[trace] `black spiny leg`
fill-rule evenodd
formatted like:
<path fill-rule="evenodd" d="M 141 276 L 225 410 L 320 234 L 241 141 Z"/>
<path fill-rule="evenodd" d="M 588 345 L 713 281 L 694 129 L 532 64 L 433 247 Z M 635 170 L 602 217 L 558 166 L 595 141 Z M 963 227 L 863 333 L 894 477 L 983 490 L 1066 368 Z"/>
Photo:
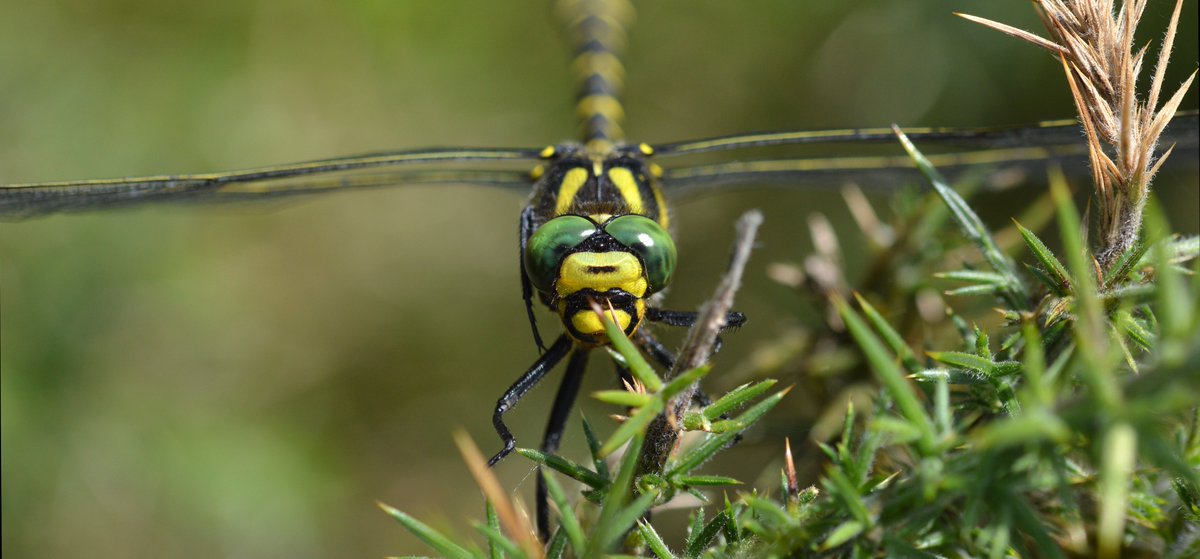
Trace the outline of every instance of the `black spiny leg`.
<path fill-rule="evenodd" d="M 563 333 L 556 341 L 503 395 L 497 402 L 493 416 L 493 424 L 504 445 L 503 449 L 489 460 L 488 465 L 492 467 L 515 449 L 515 439 L 503 421 L 503 414 L 515 406 L 525 394 L 537 384 L 545 374 L 560 362 L 570 350 L 573 343 L 567 335 Z"/>
<path fill-rule="evenodd" d="M 674 311 L 650 308 L 646 312 L 646 319 L 652 322 L 658 322 L 672 326 L 681 327 L 691 327 L 697 319 L 698 313 L 689 311 Z M 746 321 L 746 317 L 743 313 L 737 312 L 729 312 L 726 317 L 725 324 L 721 330 L 740 327 L 744 325 Z"/>
<path fill-rule="evenodd" d="M 651 308 L 646 311 L 646 320 L 653 322 L 657 322 L 676 327 L 691 327 L 696 321 L 698 313 L 689 311 L 674 311 Z M 747 320 L 745 314 L 738 312 L 728 312 L 722 331 L 743 326 Z M 715 340 L 714 353 L 719 352 L 723 342 L 719 335 Z"/>
<path fill-rule="evenodd" d="M 534 231 L 533 217 L 533 206 L 527 206 L 521 211 L 519 230 L 519 254 L 518 263 L 523 299 L 527 313 L 527 316 L 533 335 L 539 353 L 545 353 L 546 349 L 537 326 L 533 306 L 533 287 L 524 266 L 524 256 L 527 248 L 528 242 Z"/>
<path fill-rule="evenodd" d="M 665 369 L 669 370 L 674 366 L 675 358 L 674 354 L 653 336 L 644 329 L 639 331 L 639 336 L 635 341 L 642 349 Z"/>
<path fill-rule="evenodd" d="M 540 450 L 545 453 L 552 454 L 558 451 L 561 437 L 581 384 L 582 377 L 586 367 L 590 350 L 577 348 L 569 359 L 566 372 L 555 398 Z M 548 542 L 550 534 L 548 492 L 541 468 L 538 468 L 536 488 L 537 510 L 537 526 L 539 535 L 543 542 Z"/>
<path fill-rule="evenodd" d="M 616 373 L 621 384 L 621 388 L 625 388 L 627 386 L 633 386 L 634 379 L 628 368 L 624 366 L 620 361 L 612 360 L 615 367 Z"/>

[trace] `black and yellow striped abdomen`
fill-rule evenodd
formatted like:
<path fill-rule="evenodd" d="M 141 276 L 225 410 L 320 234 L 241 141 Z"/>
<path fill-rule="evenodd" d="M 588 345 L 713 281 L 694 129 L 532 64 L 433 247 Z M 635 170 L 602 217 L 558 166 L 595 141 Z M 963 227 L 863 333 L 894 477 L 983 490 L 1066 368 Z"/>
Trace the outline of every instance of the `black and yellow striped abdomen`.
<path fill-rule="evenodd" d="M 571 65 L 576 84 L 576 112 L 581 124 L 581 132 L 586 149 L 593 154 L 606 153 L 625 136 L 622 127 L 625 112 L 620 100 L 625 78 L 625 70 L 621 59 L 626 45 L 626 31 L 634 16 L 634 10 L 629 0 L 558 0 L 558 13 L 573 43 L 574 60 Z"/>

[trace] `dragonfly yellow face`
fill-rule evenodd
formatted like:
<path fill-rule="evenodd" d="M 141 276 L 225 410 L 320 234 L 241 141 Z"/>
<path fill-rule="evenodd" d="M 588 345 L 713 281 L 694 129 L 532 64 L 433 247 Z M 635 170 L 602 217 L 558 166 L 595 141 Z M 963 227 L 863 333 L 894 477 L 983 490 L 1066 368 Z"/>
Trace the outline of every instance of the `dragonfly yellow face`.
<path fill-rule="evenodd" d="M 166 57 L 171 48 L 144 47 L 108 52 L 108 61 L 78 58 L 138 38 L 203 36 L 216 43 L 208 18 L 181 32 L 143 31 L 142 36 L 125 34 L 138 25 L 137 18 L 153 19 L 152 14 L 126 12 L 138 2 L 123 1 L 114 11 L 123 15 L 107 29 L 84 13 L 75 32 L 51 38 L 52 25 L 31 26 L 11 17 L 1 27 L 23 25 L 35 31 L 10 44 L 64 43 L 72 46 L 57 60 L 28 55 L 29 72 L 4 72 L 8 102 L 0 103 L 1 139 L 0 156 L 5 156 L 0 180 L 41 180 L 93 174 L 126 173 L 127 169 L 174 170 L 286 160 L 297 155 L 373 149 L 373 145 L 507 144 L 517 137 L 533 146 L 517 149 L 421 149 L 251 169 L 244 172 L 152 176 L 148 178 L 57 182 L 53 184 L 7 185 L 0 193 L 0 217 L 34 217 L 58 212 L 99 210 L 137 204 L 242 202 L 400 185 L 473 185 L 505 188 L 505 194 L 447 192 L 393 192 L 386 194 L 389 205 L 377 204 L 384 194 L 349 197 L 273 213 L 249 208 L 234 215 L 219 211 L 149 211 L 5 224 L 0 273 L 4 278 L 5 328 L 5 380 L 11 381 L 24 372 L 34 385 L 74 363 L 74 374 L 60 374 L 62 384 L 79 387 L 56 400 L 38 385 L 25 410 L 35 408 L 44 400 L 59 404 L 45 409 L 80 410 L 74 420 L 92 430 L 63 437 L 75 440 L 113 440 L 96 437 L 96 431 L 121 420 L 92 421 L 96 403 L 104 393 L 93 386 L 140 364 L 147 372 L 133 381 L 149 386 L 168 378 L 188 378 L 174 395 L 182 402 L 195 402 L 227 375 L 258 380 L 260 390 L 273 383 L 305 395 L 346 399 L 354 409 L 382 393 L 386 403 L 372 410 L 373 417 L 389 416 L 388 425 L 419 425 L 430 414 L 431 400 L 461 402 L 461 384 L 492 396 L 532 356 L 515 294 L 517 271 L 523 276 L 527 307 L 546 306 L 560 324 L 541 325 L 544 331 L 564 332 L 549 343 L 531 368 L 510 394 L 528 389 L 557 362 L 566 362 L 566 372 L 550 421 L 559 428 L 547 430 L 541 446 L 552 450 L 567 419 L 589 351 L 602 342 L 590 300 L 611 311 L 646 350 L 663 360 L 662 348 L 653 345 L 654 323 L 686 325 L 687 314 L 662 310 L 662 290 L 668 282 L 677 286 L 673 298 L 691 285 L 709 285 L 690 271 L 705 250 L 695 242 L 722 224 L 687 219 L 697 207 L 679 209 L 678 221 L 685 229 L 672 241 L 666 204 L 700 191 L 717 192 L 749 185 L 772 185 L 803 192 L 806 187 L 837 187 L 850 180 L 867 187 L 900 185 L 914 176 L 905 157 L 859 155 L 860 143 L 893 143 L 890 130 L 866 130 L 749 134 L 676 143 L 655 143 L 652 150 L 622 140 L 625 110 L 619 100 L 624 76 L 620 52 L 629 18 L 624 2 L 564 2 L 573 53 L 559 57 L 551 29 L 541 33 L 540 0 L 521 10 L 475 4 L 467 7 L 487 13 L 479 21 L 516 31 L 510 35 L 482 34 L 470 27 L 476 43 L 463 32 L 451 41 L 433 44 L 422 28 L 439 29 L 436 35 L 449 34 L 463 25 L 453 16 L 431 23 L 410 11 L 403 18 L 419 19 L 417 24 L 388 20 L 372 26 L 359 50 L 334 50 L 359 44 L 336 35 L 323 37 L 329 48 L 309 40 L 284 43 L 274 58 L 256 52 L 270 61 L 251 76 L 225 80 L 201 72 L 212 60 L 187 65 Z M 893 120 L 944 119 L 991 124 L 1004 121 L 1026 121 L 1038 114 L 1068 115 L 1067 96 L 1058 76 L 1051 76 L 1062 93 L 1061 108 L 1048 113 L 1028 111 L 1019 115 L 990 116 L 955 100 L 956 113 L 925 114 L 923 108 L 907 108 L 899 113 L 857 101 L 871 93 L 871 59 L 845 66 L 862 73 L 862 82 L 833 84 L 804 78 L 819 72 L 797 67 L 800 56 L 823 55 L 829 68 L 841 68 L 839 38 L 854 20 L 838 23 L 789 12 L 805 2 L 753 4 L 746 2 L 710 2 L 702 7 L 684 1 L 675 9 L 655 7 L 643 14 L 634 49 L 645 55 L 632 70 L 630 85 L 645 93 L 629 109 L 637 124 L 630 131 L 655 133 L 654 140 L 781 126 L 802 126 L 819 112 L 837 115 L 827 121 L 884 124 Z M 1082 149 L 1073 120 L 1043 126 L 997 130 L 910 130 L 919 143 L 945 142 L 949 147 L 934 160 L 949 173 L 984 166 L 1041 172 L 1046 158 L 1061 157 L 1064 162 L 1078 162 Z M 473 47 L 505 42 L 515 35 L 544 37 L 544 41 L 521 42 L 518 51 L 473 61 L 472 70 L 515 64 L 493 73 L 470 71 L 461 86 L 443 71 L 446 55 L 424 66 L 404 57 L 419 40 L 421 52 L 461 52 L 463 43 Z M 312 17 L 319 23 L 304 23 L 305 13 L 290 2 L 279 2 L 293 19 L 260 14 L 256 36 L 305 37 L 333 28 L 358 38 L 359 27 L 336 28 L 357 16 Z M 349 455 L 401 442 L 407 453 L 372 458 L 379 463 L 411 462 L 428 449 L 409 450 L 410 432 L 360 435 L 372 443 L 342 449 Z M 496 261 L 490 254 L 515 248 L 509 223 L 486 221 L 495 215 L 512 222 L 521 203 L 512 191 L 528 197 L 531 187 L 534 193 L 521 219 L 521 265 Z M 581 117 L 583 133 L 570 135 L 569 103 L 555 102 L 566 85 L 555 81 L 565 60 L 576 72 L 576 108 Z M 489 306 L 504 309 L 504 318 L 493 318 L 464 303 L 484 284 L 501 284 L 513 293 Z M 897 36 L 919 36 L 943 47 L 963 41 L 958 31 L 912 32 L 911 23 L 927 24 L 936 14 L 929 11 L 896 27 Z M 1178 143 L 1173 162 L 1195 161 L 1195 115 L 1183 120 L 1166 143 Z M 5 446 L 5 474 L 26 470 L 47 471 L 37 458 L 21 464 L 19 456 L 38 456 L 26 446 Z M 55 427 L 48 414 L 6 417 L 6 429 L 21 425 L 37 426 L 25 440 L 54 440 L 41 432 Z M 890 58 L 895 47 L 871 55 L 907 72 L 935 70 L 948 62 L 910 56 L 913 62 Z M 361 61 L 371 71 L 392 76 L 373 88 L 340 84 L 356 66 L 345 61 Z M 288 65 L 297 52 L 327 52 L 334 53 L 319 59 L 320 67 L 290 81 L 284 75 L 297 69 Z M 287 103 L 308 94 L 350 123 L 333 128 L 317 114 L 318 107 Z M 23 147 L 64 129 L 67 148 L 56 145 L 39 158 Z M 454 108 L 427 120 L 419 114 L 427 108 L 425 96 L 441 94 L 451 89 L 448 104 Z M 153 155 L 127 156 L 138 148 L 112 148 L 132 141 L 131 136 L 171 147 Z M 160 238 L 218 239 L 209 246 L 160 243 L 157 252 L 136 252 Z M 305 325 L 353 318 L 363 319 L 357 329 L 299 330 Z M 311 217 L 310 223 L 292 223 L 283 233 L 244 223 L 253 220 L 299 220 L 298 216 Z M 454 418 L 471 426 L 487 414 L 486 403 L 473 402 Z M 774 224 L 808 210 L 809 198 L 791 197 L 790 211 L 767 215 Z M 836 157 L 802 158 L 799 144 L 835 145 Z M 106 74 L 107 85 L 126 85 L 105 98 L 84 72 L 67 71 L 63 68 Z M 317 374 L 380 380 L 349 398 L 355 379 L 339 385 Z M 249 351 L 228 338 L 249 339 L 268 348 L 233 367 L 228 364 Z M 85 494 L 67 482 L 31 501 L 50 503 L 65 494 Z M 180 264 L 181 252 L 226 254 L 227 260 Z M 893 107 L 904 102 L 934 103 L 935 98 L 905 89 L 905 96 L 888 95 Z M 787 58 L 811 36 L 829 43 L 823 53 L 801 53 Z M 209 150 L 189 161 L 169 158 L 188 144 L 202 144 Z M 88 451 L 60 452 L 55 463 L 87 464 Z M 504 355 L 485 362 L 450 359 L 446 355 L 462 353 L 465 346 L 474 354 Z M 486 254 L 474 254 L 468 242 L 492 236 L 504 239 L 505 245 L 484 244 Z M 94 469 L 64 469 L 69 480 L 91 480 L 103 475 Z M 1042 64 L 1043 55 L 1014 45 L 1003 56 L 1030 55 L 1030 65 Z M 149 97 L 177 83 L 180 89 L 205 92 L 166 98 Z M 218 315 L 214 321 L 187 329 L 186 313 Z M 211 397 L 240 403 L 248 391 L 238 387 Z M 449 332 L 453 342 L 428 342 L 427 355 L 414 348 L 439 332 Z M 69 110 L 79 97 L 108 99 L 73 114 Z M 557 114 L 561 127 L 536 128 L 541 114 Z M 954 79 L 971 82 L 980 62 L 958 62 L 969 69 Z M 711 46 L 697 46 L 696 35 L 711 30 L 719 34 Z M 541 144 L 572 136 L 581 141 L 545 151 Z M 118 330 L 134 317 L 153 322 L 142 330 Z M 421 11 L 443 2 L 401 2 L 405 10 Z M 266 300 L 279 312 L 269 319 L 253 313 Z M 334 349 L 313 356 L 301 350 L 320 341 Z M 440 216 L 419 224 L 434 230 L 427 239 L 413 222 L 419 216 Z M 99 221 L 122 234 L 96 235 L 91 227 Z M 280 137 L 304 137 L 312 142 L 282 146 L 275 141 Z M 427 427 L 431 439 L 441 438 L 446 428 L 438 415 L 437 426 Z M 125 273 L 97 282 L 97 275 L 117 268 L 126 263 Z M 996 84 L 986 83 L 979 103 L 992 101 Z M 765 145 L 784 145 L 780 152 L 739 151 Z M 127 232 L 117 221 L 147 224 L 140 232 Z M 397 37 L 392 50 L 374 50 L 384 37 Z M 487 108 L 458 108 L 456 104 L 494 100 Z M 339 212 L 349 218 L 317 233 L 317 223 L 333 223 Z M 34 341 L 42 343 L 42 351 L 22 351 L 16 346 Z M 159 74 L 178 64 L 188 70 L 164 79 Z M 22 478 L 11 484 L 6 476 L 6 489 L 36 486 Z M 382 307 L 381 315 L 364 318 L 363 307 Z M 169 233 L 178 222 L 192 222 L 186 233 Z M 904 88 L 935 80 L 905 77 Z M 16 64 L 23 56 L 0 56 L 0 65 Z M 324 246 L 330 230 L 349 233 Z M 370 493 L 385 482 L 360 480 Z M 283 440 L 266 434 L 244 447 L 260 447 L 260 440 Z M 528 442 L 532 428 L 523 424 L 516 431 Z M 437 396 L 403 399 L 418 389 Z M 30 517 L 32 525 L 54 515 L 44 512 Z M 520 12 L 516 18 L 493 20 L 501 12 Z M 305 462 L 295 454 L 280 462 L 290 465 Z M 581 17 L 580 7 L 599 12 L 594 18 Z M 350 272 L 339 281 L 331 280 L 339 267 Z M 344 293 L 365 293 L 365 300 L 348 300 Z M 194 103 L 205 110 L 180 118 Z M 513 346 L 523 351 L 520 357 L 502 354 Z M 894 2 L 908 15 L 913 2 Z M 521 119 L 505 115 L 501 110 L 521 110 Z M 240 60 L 238 54 L 220 50 L 224 59 Z M 844 77 L 845 71 L 826 71 L 826 78 Z M 22 409 L 6 400 L 6 415 Z M 40 88 L 22 89 L 23 83 L 34 83 L 43 78 Z M 767 45 L 756 41 L 769 35 L 780 39 Z M 366 421 L 355 415 L 345 422 L 357 426 Z M 27 251 L 43 253 L 40 261 L 25 257 Z M 505 335 L 517 328 L 522 328 L 520 340 Z M 369 90 L 382 102 L 356 95 Z M 146 297 L 148 283 L 163 287 Z M 365 220 L 374 222 L 373 228 L 354 229 Z M 467 116 L 484 122 L 450 122 Z M 688 53 L 673 53 L 674 46 L 688 46 Z M 776 248 L 787 243 L 777 238 L 767 240 Z M 823 96 L 801 97 L 810 91 L 823 90 Z M 679 241 L 678 264 L 670 247 Z M 952 23 L 946 9 L 935 16 Z M 329 2 L 329 6 L 350 6 L 356 2 Z M 123 106 L 112 97 L 137 100 Z M 309 245 L 313 252 L 296 251 L 294 246 Z M 184 275 L 194 290 L 180 288 Z M 284 84 L 280 89 L 269 89 L 273 79 Z M 5 398 L 18 393 L 5 384 Z M 34 271 L 60 270 L 58 277 Z M 368 347 L 375 351 L 371 360 L 363 359 Z M 416 306 L 413 300 L 443 302 Z M 111 244 L 124 244 L 118 257 Z M 157 463 L 148 457 L 129 463 Z M 134 365 L 132 355 L 149 357 Z M 108 390 L 131 401 L 123 390 Z M 46 18 L 46 12 L 35 12 L 28 17 Z M 46 314 L 34 315 L 27 309 L 36 307 Z M 843 2 L 863 6 L 883 2 Z M 119 307 L 119 313 L 103 314 L 110 307 Z M 542 414 L 527 408 L 525 417 Z M 481 125 L 503 123 L 499 130 Z M 1194 49 L 1194 40 L 1179 43 Z M 970 35 L 990 42 L 986 34 Z M 306 409 L 311 400 L 298 397 Z M 831 4 L 821 10 L 842 10 Z M 179 468 L 190 471 L 221 468 Z M 366 197 L 371 203 L 353 205 Z M 155 510 L 153 498 L 145 509 Z M 595 34 L 596 41 L 579 39 Z M 269 92 L 256 97 L 256 88 Z M 132 117 L 147 114 L 146 122 Z M 57 99 L 61 104 L 37 103 Z M 461 4 L 444 10 L 463 10 Z M 167 123 L 154 129 L 157 119 Z M 17 522 L 11 514 L 4 523 Z M 6 433 L 5 445 L 14 444 Z"/>
<path fill-rule="evenodd" d="M 533 286 L 540 300 L 561 317 L 565 330 L 577 344 L 595 346 L 606 342 L 603 325 L 594 311 L 596 305 L 605 310 L 630 337 L 634 334 L 646 316 L 646 299 L 669 286 L 676 267 L 676 248 L 667 230 L 669 224 L 668 211 L 655 175 L 662 172 L 644 160 L 653 150 L 645 143 L 635 147 L 624 147 L 597 154 L 573 145 L 550 147 L 541 153 L 549 162 L 534 169 L 535 184 L 531 202 L 521 217 L 522 283 Z M 534 334 L 540 347 L 540 336 L 534 326 Z"/>

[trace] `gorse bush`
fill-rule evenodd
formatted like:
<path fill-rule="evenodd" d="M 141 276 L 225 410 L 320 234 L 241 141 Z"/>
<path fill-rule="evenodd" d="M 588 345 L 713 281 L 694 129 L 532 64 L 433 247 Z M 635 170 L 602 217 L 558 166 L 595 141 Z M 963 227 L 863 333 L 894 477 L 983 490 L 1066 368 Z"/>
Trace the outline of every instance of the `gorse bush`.
<path fill-rule="evenodd" d="M 585 420 L 581 425 L 592 455 L 584 462 L 524 449 L 519 454 L 543 467 L 558 526 L 548 542 L 541 542 L 468 441 L 460 441 L 468 464 L 489 500 L 487 521 L 477 526 L 483 545 L 449 537 L 390 507 L 385 509 L 440 554 L 450 557 L 597 557 L 618 554 L 670 557 L 1197 557 L 1200 548 L 1200 238 L 1174 235 L 1150 196 L 1149 183 L 1165 156 L 1154 145 L 1192 79 L 1159 108 L 1158 100 L 1178 10 L 1171 22 L 1146 99 L 1133 99 L 1144 51 L 1133 51 L 1132 35 L 1145 2 L 1130 1 L 1115 13 L 1110 3 L 1037 1 L 1051 40 L 991 22 L 984 22 L 1059 54 L 1073 89 L 1091 152 L 1097 221 L 1094 251 L 1065 177 L 1051 168 L 1048 191 L 998 234 L 989 230 L 967 202 L 975 184 L 949 185 L 898 129 L 900 141 L 933 188 L 927 195 L 901 194 L 886 226 L 856 189 L 845 195 L 872 255 L 862 278 L 852 287 L 833 231 L 821 217 L 812 220 L 817 252 L 802 265 L 775 265 L 772 275 L 811 297 L 826 320 L 794 359 L 808 363 L 837 352 L 853 355 L 833 368 L 848 374 L 867 370 L 878 388 L 868 407 L 847 406 L 839 436 L 818 443 L 826 462 L 817 484 L 801 487 L 788 444 L 778 488 L 753 488 L 702 467 L 719 451 L 737 452 L 736 439 L 787 397 L 769 378 L 741 385 L 700 408 L 688 409 L 694 385 L 711 371 L 706 364 L 719 324 L 698 323 L 682 353 L 699 346 L 692 359 L 661 378 L 609 321 L 615 357 L 632 371 L 636 384 L 595 396 L 618 408 L 622 423 L 603 441 Z M 651 509 L 685 495 L 697 501 L 684 539 L 670 542 L 655 529 Z M 706 311 L 719 318 L 728 308 L 754 231 L 744 223 L 731 272 Z M 723 500 L 709 494 L 712 487 L 722 487 Z"/>
<path fill-rule="evenodd" d="M 663 473 L 635 476 L 646 425 L 686 386 L 710 372 L 704 366 L 663 383 L 631 346 L 616 345 L 645 388 L 596 394 L 603 401 L 633 410 L 608 441 L 599 441 L 585 420 L 583 429 L 593 453 L 587 465 L 526 449 L 518 452 L 582 485 L 574 498 L 547 472 L 559 527 L 545 551 L 546 556 L 601 556 L 619 551 L 663 557 L 861 556 L 866 557 L 1006 556 L 1053 557 L 1104 555 L 1190 557 L 1200 550 L 1200 410 L 1200 282 L 1195 281 L 1200 239 L 1171 237 L 1154 207 L 1147 217 L 1149 238 L 1122 255 L 1108 272 L 1099 274 L 1082 246 L 1077 215 L 1063 181 L 1052 182 L 1063 254 L 1076 256 L 1060 260 L 1034 232 L 1014 223 L 1028 255 L 1020 264 L 1004 254 L 960 195 L 935 178 L 934 183 L 957 228 L 975 242 L 993 268 L 966 267 L 941 273 L 944 282 L 967 284 L 950 292 L 1014 303 L 999 309 L 1003 322 L 991 328 L 964 327 L 964 316 L 948 321 L 959 343 L 932 351 L 916 352 L 881 310 L 860 294 L 853 305 L 833 294 L 830 302 L 882 388 L 871 410 L 848 409 L 840 438 L 823 447 L 828 463 L 818 485 L 801 488 L 786 467 L 777 492 L 748 491 L 694 511 L 686 540 L 667 544 L 644 517 L 649 508 L 684 492 L 709 503 L 703 489 L 714 486 L 744 487 L 735 479 L 699 470 L 702 465 L 786 397 L 769 379 L 736 388 L 704 408 L 687 411 L 679 427 L 702 435 L 670 459 Z M 496 556 L 455 543 L 396 511 L 388 509 L 445 557 Z M 478 527 L 494 546 L 514 557 L 531 556 L 495 523 Z M 614 468 L 604 459 L 624 444 L 624 452 Z"/>

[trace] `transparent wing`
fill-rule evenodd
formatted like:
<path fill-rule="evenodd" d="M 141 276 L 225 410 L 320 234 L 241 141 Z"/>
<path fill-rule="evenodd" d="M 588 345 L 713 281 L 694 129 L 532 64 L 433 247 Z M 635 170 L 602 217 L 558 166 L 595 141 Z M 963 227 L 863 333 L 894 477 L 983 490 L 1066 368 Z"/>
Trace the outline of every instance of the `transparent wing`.
<path fill-rule="evenodd" d="M 1032 125 L 977 128 L 930 127 L 903 127 L 905 134 L 914 141 L 929 142 L 978 148 L 985 147 L 991 148 L 1045 146 L 1075 144 L 1081 141 L 1082 131 L 1076 119 L 1066 119 L 1040 122 Z M 890 127 L 878 128 L 856 128 L 829 130 L 768 132 L 734 135 L 666 144 L 658 144 L 654 146 L 656 156 L 665 158 L 719 151 L 790 145 L 819 144 L 842 144 L 897 143 L 895 135 Z M 1179 111 L 1170 126 L 1179 138 L 1190 134 L 1192 142 L 1196 141 L 1198 111 Z M 1171 143 L 1164 135 L 1163 143 Z"/>
<path fill-rule="evenodd" d="M 0 218 L 23 218 L 51 213 L 126 206 L 154 202 L 212 202 L 262 199 L 397 185 L 454 183 L 524 189 L 530 186 L 527 170 L 538 158 L 539 149 L 436 148 L 400 152 L 378 153 L 219 173 L 0 185 Z M 656 146 L 655 158 L 667 163 L 663 184 L 672 195 L 739 186 L 773 184 L 789 187 L 831 187 L 854 181 L 865 187 L 885 188 L 912 181 L 917 175 L 908 157 L 880 155 L 768 159 L 686 165 L 687 156 L 713 153 L 725 158 L 730 150 L 805 144 L 841 152 L 862 151 L 866 144 L 895 143 L 891 129 L 851 129 L 841 130 L 762 133 L 722 137 Z M 1050 159 L 1068 167 L 1083 168 L 1087 155 L 1080 130 L 1074 121 L 1052 121 L 1028 127 L 972 129 L 932 128 L 905 130 L 915 142 L 948 146 L 954 152 L 929 154 L 932 162 L 951 177 L 968 170 L 983 168 L 1018 171 L 1044 168 Z M 1199 122 L 1195 111 L 1176 116 L 1162 137 L 1161 144 L 1177 146 L 1169 164 L 1196 166 Z M 683 164 L 669 165 L 672 157 Z"/>
<path fill-rule="evenodd" d="M 0 217 L 9 219 L 29 217 L 51 213 L 125 206 L 154 202 L 209 202 L 236 201 L 323 193 L 384 186 L 451 183 L 523 188 L 529 187 L 528 168 L 532 162 L 538 160 L 538 149 L 490 149 L 436 148 L 401 152 L 378 153 L 219 173 L 179 175 L 0 185 Z M 517 164 L 522 164 L 521 170 L 498 168 Z M 475 169 L 470 166 L 487 166 L 487 169 Z M 454 168 L 433 168 L 452 164 Z"/>
<path fill-rule="evenodd" d="M 1030 172 L 1042 172 L 1051 161 L 1071 171 L 1086 172 L 1087 150 L 1081 129 L 1076 121 L 1053 121 L 1026 127 L 976 129 L 925 128 L 905 131 L 926 153 L 938 169 L 952 179 L 966 173 L 988 171 L 997 186 L 1016 182 Z M 673 196 L 687 195 L 700 191 L 767 185 L 791 188 L 838 187 L 847 182 L 854 182 L 863 188 L 889 188 L 912 182 L 920 177 L 912 161 L 904 155 L 860 155 L 799 158 L 760 159 L 700 164 L 664 165 L 663 186 Z M 857 129 L 807 132 L 785 132 L 732 136 L 656 147 L 656 155 L 689 155 L 728 150 L 799 144 L 858 145 L 877 143 L 897 143 L 895 151 L 901 151 L 891 129 Z M 1175 148 L 1166 165 L 1177 167 L 1197 167 L 1200 121 L 1195 111 L 1178 114 L 1161 137 L 1159 146 Z"/>

